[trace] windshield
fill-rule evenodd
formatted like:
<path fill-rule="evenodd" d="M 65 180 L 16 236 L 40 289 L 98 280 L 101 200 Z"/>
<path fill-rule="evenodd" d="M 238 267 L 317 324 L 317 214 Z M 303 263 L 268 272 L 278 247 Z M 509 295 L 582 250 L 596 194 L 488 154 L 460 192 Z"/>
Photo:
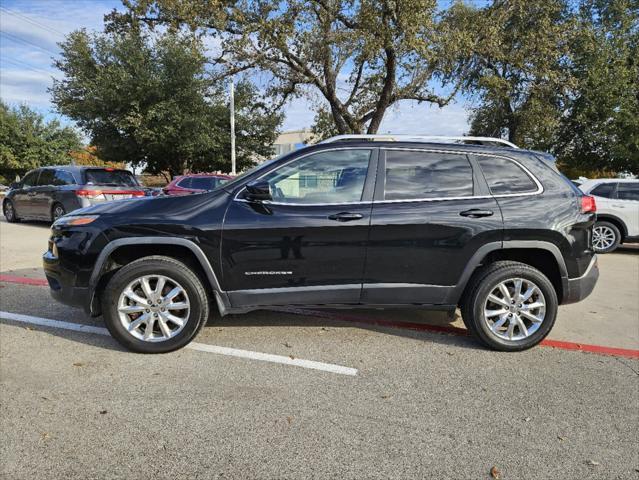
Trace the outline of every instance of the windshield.
<path fill-rule="evenodd" d="M 85 184 L 90 185 L 115 186 L 138 187 L 139 185 L 137 181 L 130 171 L 123 170 L 101 169 L 87 169 L 85 172 Z"/>

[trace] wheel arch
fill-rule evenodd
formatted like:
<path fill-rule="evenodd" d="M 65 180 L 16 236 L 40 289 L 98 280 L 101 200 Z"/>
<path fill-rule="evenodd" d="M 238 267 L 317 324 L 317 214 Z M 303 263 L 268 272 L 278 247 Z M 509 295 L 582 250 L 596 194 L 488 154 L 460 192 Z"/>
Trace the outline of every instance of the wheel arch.
<path fill-rule="evenodd" d="M 471 278 L 482 267 L 496 261 L 505 260 L 518 261 L 536 268 L 549 278 L 555 289 L 560 304 L 568 291 L 568 274 L 564 259 L 558 247 L 552 243 L 543 241 L 534 241 L 514 241 L 494 242 L 483 246 L 475 253 L 465 268 L 457 285 L 451 293 L 448 303 L 453 304 L 461 304 L 466 294 L 466 290 Z"/>
<path fill-rule="evenodd" d="M 619 230 L 621 234 L 621 243 L 628 235 L 628 230 L 626 225 L 624 221 L 620 218 L 612 214 L 605 213 L 603 214 L 597 214 L 597 221 L 606 221 L 615 225 Z"/>
<path fill-rule="evenodd" d="M 195 270 L 203 282 L 207 283 L 213 292 L 218 306 L 222 315 L 231 307 L 226 294 L 222 289 L 215 272 L 208 259 L 200 247 L 192 240 L 176 237 L 136 237 L 115 240 L 108 243 L 96 260 L 89 282 L 89 290 L 91 297 L 91 314 L 99 314 L 99 293 L 113 275 L 121 266 L 139 258 L 155 255 L 163 255 L 182 261 Z"/>

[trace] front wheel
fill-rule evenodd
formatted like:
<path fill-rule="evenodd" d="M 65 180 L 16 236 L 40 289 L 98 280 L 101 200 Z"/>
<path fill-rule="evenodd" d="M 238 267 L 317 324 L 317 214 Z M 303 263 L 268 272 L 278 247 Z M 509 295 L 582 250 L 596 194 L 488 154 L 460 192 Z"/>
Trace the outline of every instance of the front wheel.
<path fill-rule="evenodd" d="M 15 223 L 20 221 L 16 214 L 14 205 L 13 205 L 12 201 L 7 199 L 3 204 L 3 213 L 8 223 Z"/>
<path fill-rule="evenodd" d="M 181 348 L 190 342 L 207 322 L 209 314 L 209 300 L 205 289 L 199 277 L 183 263 L 169 257 L 159 256 L 149 256 L 135 261 L 121 268 L 109 281 L 102 296 L 102 310 L 106 326 L 114 338 L 128 349 L 142 353 L 165 353 Z"/>
<path fill-rule="evenodd" d="M 51 211 L 51 221 L 54 222 L 59 218 L 65 215 L 66 211 L 62 204 L 56 203 L 53 207 Z"/>
<path fill-rule="evenodd" d="M 551 330 L 556 318 L 558 307 L 557 294 L 550 280 L 538 270 L 523 263 L 508 261 L 501 261 L 489 265 L 474 276 L 467 290 L 468 296 L 464 299 L 462 307 L 462 317 L 468 329 L 490 348 L 503 351 L 519 351 L 533 347 L 543 340 Z"/>

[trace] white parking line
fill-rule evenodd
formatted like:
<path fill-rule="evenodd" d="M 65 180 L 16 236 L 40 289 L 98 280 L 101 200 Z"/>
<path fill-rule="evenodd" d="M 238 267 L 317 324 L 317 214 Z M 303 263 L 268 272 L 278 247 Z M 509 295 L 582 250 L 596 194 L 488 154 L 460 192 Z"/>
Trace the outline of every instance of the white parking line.
<path fill-rule="evenodd" d="M 353 368 L 332 364 L 284 356 L 231 348 L 193 342 L 184 347 L 195 350 L 229 356 L 245 358 L 255 360 L 281 364 L 309 369 L 320 370 L 343 375 L 356 376 L 359 370 Z M 74 323 L 14 313 L 2 311 L 0 311 L 0 319 L 54 328 L 101 335 L 110 335 L 106 328 L 85 325 Z"/>

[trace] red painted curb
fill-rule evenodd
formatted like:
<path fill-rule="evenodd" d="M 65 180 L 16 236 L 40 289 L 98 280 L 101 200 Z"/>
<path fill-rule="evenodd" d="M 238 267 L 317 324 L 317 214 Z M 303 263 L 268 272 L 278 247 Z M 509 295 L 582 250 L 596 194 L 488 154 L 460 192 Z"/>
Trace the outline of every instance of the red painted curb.
<path fill-rule="evenodd" d="M 455 327 L 432 325 L 409 322 L 396 321 L 341 314 L 336 314 L 326 311 L 298 308 L 271 309 L 299 315 L 307 315 L 358 324 L 375 325 L 385 327 L 406 329 L 464 336 L 468 336 L 468 330 Z M 639 350 L 610 347 L 548 339 L 544 339 L 539 345 L 565 350 L 589 352 L 602 355 L 632 358 L 639 358 Z M 4 282 L 38 286 L 47 286 L 48 282 L 43 279 L 35 279 L 10 275 L 0 275 L 0 282 Z"/>
<path fill-rule="evenodd" d="M 8 275 L 0 275 L 0 282 L 5 282 L 21 284 L 37 286 L 47 286 L 48 282 L 44 279 L 38 279 Z"/>

